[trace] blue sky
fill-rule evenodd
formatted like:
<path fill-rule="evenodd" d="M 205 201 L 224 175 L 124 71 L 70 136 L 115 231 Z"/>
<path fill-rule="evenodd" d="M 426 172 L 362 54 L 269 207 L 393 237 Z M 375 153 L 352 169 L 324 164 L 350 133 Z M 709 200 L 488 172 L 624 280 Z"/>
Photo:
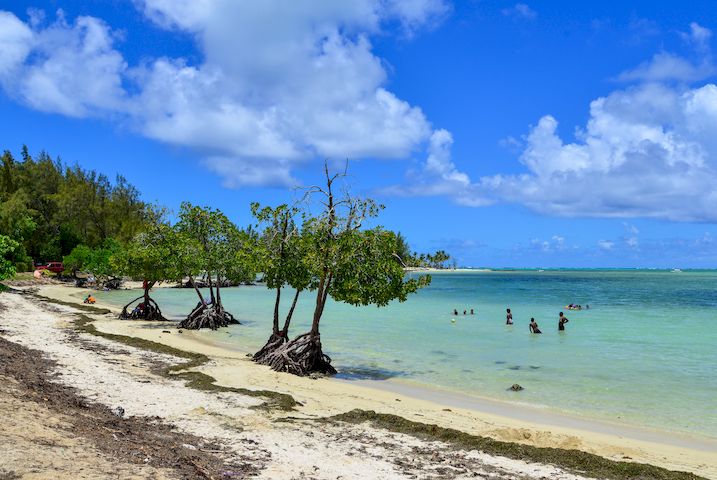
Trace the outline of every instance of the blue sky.
<path fill-rule="evenodd" d="M 248 202 L 280 203 L 296 196 L 295 186 L 318 182 L 323 158 L 340 163 L 349 158 L 352 190 L 373 196 L 386 205 L 381 223 L 404 233 L 416 250 L 448 249 L 463 266 L 594 267 L 714 267 L 717 260 L 717 119 L 712 2 L 492 2 L 439 0 L 336 2 L 194 0 L 0 1 L 0 147 L 19 155 L 21 144 L 108 174 L 122 173 L 143 192 L 145 199 L 176 209 L 182 200 L 220 207 L 241 225 L 249 220 Z"/>

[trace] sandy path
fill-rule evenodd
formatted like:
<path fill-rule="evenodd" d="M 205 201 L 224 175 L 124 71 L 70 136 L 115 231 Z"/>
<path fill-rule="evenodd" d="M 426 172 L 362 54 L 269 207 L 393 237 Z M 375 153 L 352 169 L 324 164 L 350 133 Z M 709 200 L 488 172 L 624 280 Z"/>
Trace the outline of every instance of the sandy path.
<path fill-rule="evenodd" d="M 87 334 L 79 334 L 70 326 L 75 313 L 73 308 L 35 302 L 19 294 L 1 294 L 0 302 L 4 307 L 0 313 L 0 326 L 4 338 L 27 347 L 41 350 L 58 364 L 58 381 L 75 388 L 86 397 L 111 407 L 121 406 L 128 415 L 155 416 L 175 424 L 182 431 L 217 442 L 226 448 L 231 461 L 251 464 L 259 470 L 259 478 L 275 479 L 290 478 L 344 479 L 375 478 L 548 478 L 576 480 L 580 478 L 549 465 L 540 465 L 469 451 L 455 450 L 440 442 L 429 442 L 363 425 L 331 424 L 308 421 L 275 422 L 276 415 L 250 409 L 260 402 L 255 398 L 232 393 L 215 393 L 192 390 L 184 386 L 183 382 L 167 379 L 151 372 L 156 365 L 177 362 L 174 358 L 129 347 Z M 1 468 L 17 472 L 22 468 L 23 478 L 32 478 L 33 463 L 14 456 Z M 82 455 L 73 459 L 75 466 L 102 477 L 103 465 L 86 461 Z M 26 424 L 41 425 L 42 415 L 17 418 L 16 430 Z M 4 391 L 6 409 L 17 408 L 17 401 Z M 136 471 L 140 478 L 160 478 L 157 472 Z M 28 442 L 37 444 L 42 435 L 30 436 Z M 53 478 L 83 478 L 69 473 Z M 16 440 L 0 437 L 7 445 Z M 67 438 L 66 442 L 81 442 L 82 439 Z M 45 469 L 53 463 L 43 460 Z M 135 474 L 128 471 L 125 479 Z"/>

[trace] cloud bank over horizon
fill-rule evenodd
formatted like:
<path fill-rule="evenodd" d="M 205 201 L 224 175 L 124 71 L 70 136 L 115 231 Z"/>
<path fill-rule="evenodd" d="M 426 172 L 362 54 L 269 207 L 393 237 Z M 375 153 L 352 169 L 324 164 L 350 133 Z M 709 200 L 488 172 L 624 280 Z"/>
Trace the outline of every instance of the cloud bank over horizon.
<path fill-rule="evenodd" d="M 558 134 L 558 120 L 551 115 L 544 115 L 523 138 L 519 159 L 527 171 L 523 174 L 483 176 L 474 181 L 457 167 L 446 149 L 439 157 L 432 153 L 419 172 L 410 172 L 407 184 L 383 189 L 386 194 L 417 196 L 446 195 L 462 206 L 482 206 L 500 203 L 516 203 L 542 214 L 569 217 L 642 217 L 684 222 L 717 222 L 717 85 L 709 83 L 694 87 L 689 84 L 713 76 L 715 71 L 708 43 L 712 31 L 693 22 L 688 33 L 681 33 L 683 40 L 695 48 L 700 57 L 697 63 L 664 51 L 633 70 L 621 73 L 617 80 L 633 84 L 593 100 L 590 105 L 590 116 L 586 125 L 575 129 L 575 142 L 565 142 Z"/>

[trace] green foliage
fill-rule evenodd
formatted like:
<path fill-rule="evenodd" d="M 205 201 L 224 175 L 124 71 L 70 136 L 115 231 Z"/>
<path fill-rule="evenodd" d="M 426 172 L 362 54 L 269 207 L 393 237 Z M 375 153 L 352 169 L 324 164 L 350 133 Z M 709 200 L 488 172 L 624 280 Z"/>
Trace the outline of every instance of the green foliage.
<path fill-rule="evenodd" d="M 227 257 L 216 266 L 219 277 L 226 279 L 233 283 L 246 283 L 254 281 L 256 277 L 259 265 L 258 260 L 255 254 L 257 247 L 258 239 L 245 230 L 239 229 L 234 225 L 229 229 L 228 242 L 222 246 Z"/>
<path fill-rule="evenodd" d="M 0 235 L 0 280 L 10 278 L 15 275 L 16 272 L 15 267 L 11 261 L 6 258 L 13 253 L 16 248 L 18 248 L 18 242 L 4 235 Z"/>
<path fill-rule="evenodd" d="M 354 305 L 370 305 L 384 306 L 393 300 L 405 301 L 409 294 L 430 283 L 430 276 L 407 279 L 398 252 L 401 245 L 398 235 L 379 227 L 368 230 L 363 228 L 363 223 L 376 217 L 384 207 L 369 199 L 351 197 L 347 192 L 339 197 L 334 194 L 336 181 L 340 175 L 330 176 L 326 166 L 326 188 L 313 187 L 306 195 L 321 206 L 320 214 L 314 216 L 305 211 L 303 228 L 308 238 L 305 257 L 318 293 L 312 328 L 312 333 L 318 333 L 318 326 L 327 297 Z"/>
<path fill-rule="evenodd" d="M 310 270 L 306 260 L 307 248 L 311 239 L 297 227 L 295 219 L 299 212 L 297 208 L 282 204 L 275 208 L 267 207 L 260 208 L 259 204 L 252 203 L 252 212 L 255 217 L 265 228 L 255 248 L 255 256 L 264 275 L 264 280 L 268 288 L 274 289 L 289 286 L 297 290 L 304 290 L 310 286 L 312 279 Z"/>
<path fill-rule="evenodd" d="M 180 209 L 179 221 L 175 226 L 178 236 L 178 262 L 185 275 L 195 276 L 201 274 L 217 281 L 228 280 L 235 282 L 248 282 L 256 277 L 256 263 L 252 254 L 252 238 L 250 234 L 237 228 L 221 211 L 205 207 L 195 206 L 188 202 L 183 202 Z"/>
<path fill-rule="evenodd" d="M 34 159 L 23 146 L 22 160 L 17 160 L 6 150 L 0 158 L 0 233 L 15 239 L 19 244 L 11 260 L 18 265 L 29 265 L 32 259 L 39 261 L 55 261 L 68 254 L 81 242 L 91 248 L 101 247 L 107 238 L 113 238 L 122 243 L 128 242 L 142 229 L 144 224 L 156 220 L 160 214 L 153 207 L 140 200 L 140 193 L 119 175 L 113 184 L 106 176 L 93 171 L 87 171 L 77 166 L 70 167 L 42 152 Z"/>
<path fill-rule="evenodd" d="M 86 245 L 80 244 L 71 251 L 69 255 L 64 256 L 63 261 L 65 272 L 76 276 L 78 272 L 86 269 L 90 263 L 93 255 L 93 250 Z"/>
<path fill-rule="evenodd" d="M 111 265 L 119 272 L 132 278 L 156 282 L 178 280 L 184 276 L 179 267 L 179 239 L 175 230 L 166 223 L 156 223 L 134 237 L 125 248 L 113 255 L 110 260 Z"/>
<path fill-rule="evenodd" d="M 411 260 L 411 254 L 410 247 L 405 237 L 398 231 L 396 234 L 396 253 L 400 261 L 404 266 L 408 266 Z"/>
<path fill-rule="evenodd" d="M 118 241 L 112 238 L 107 238 L 100 247 L 94 249 L 86 266 L 86 269 L 93 273 L 97 280 L 102 282 L 108 279 L 118 277 L 120 273 L 111 262 L 112 257 L 120 254 L 122 247 Z"/>
<path fill-rule="evenodd" d="M 407 279 L 402 265 L 397 259 L 401 244 L 397 234 L 378 227 L 367 231 L 347 231 L 340 237 L 339 260 L 336 264 L 333 283 L 329 293 L 336 300 L 355 305 L 367 305 L 386 306 L 391 300 L 405 301 L 408 295 L 429 284 L 430 276 Z"/>
<path fill-rule="evenodd" d="M 63 258 L 65 273 L 71 273 L 74 277 L 80 271 L 85 271 L 93 274 L 98 281 L 102 281 L 119 276 L 121 273 L 112 260 L 116 256 L 120 256 L 124 250 L 120 244 L 114 239 L 109 238 L 104 241 L 102 245 L 93 249 L 83 244 L 76 246 L 71 253 Z"/>

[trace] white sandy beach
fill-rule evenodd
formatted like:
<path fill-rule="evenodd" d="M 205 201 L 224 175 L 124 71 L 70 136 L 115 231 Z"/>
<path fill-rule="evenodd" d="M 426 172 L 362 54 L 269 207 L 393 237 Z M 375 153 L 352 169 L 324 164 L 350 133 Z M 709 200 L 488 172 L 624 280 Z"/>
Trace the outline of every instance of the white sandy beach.
<path fill-rule="evenodd" d="M 111 315 L 94 315 L 97 330 L 155 341 L 186 351 L 206 354 L 212 361 L 199 368 L 225 386 L 274 391 L 292 395 L 302 405 L 288 415 L 294 419 L 290 424 L 273 421 L 287 413 L 263 413 L 249 408 L 261 400 L 237 394 L 202 392 L 151 373 L 147 361 L 172 362 L 171 358 L 125 346 L 112 346 L 126 353 L 102 355 L 80 348 L 67 332 L 73 308 L 35 302 L 18 294 L 3 294 L 0 299 L 4 306 L 0 323 L 7 339 L 42 351 L 62 365 L 60 380 L 79 389 L 87 397 L 110 406 L 121 405 L 129 415 L 158 416 L 195 435 L 217 439 L 234 453 L 261 468 L 260 478 L 295 478 L 302 474 L 316 478 L 406 478 L 416 474 L 421 478 L 459 478 L 494 474 L 499 478 L 579 478 L 552 466 L 532 464 L 473 451 L 452 450 L 450 455 L 420 454 L 415 452 L 451 450 L 446 446 L 364 425 L 319 426 L 307 420 L 343 413 L 353 409 L 372 410 L 501 440 L 539 446 L 581 450 L 615 460 L 648 463 L 674 470 L 689 471 L 708 478 L 717 478 L 717 443 L 571 418 L 505 405 L 393 385 L 378 390 L 371 382 L 350 382 L 333 379 L 312 379 L 277 373 L 251 362 L 243 352 L 230 351 L 208 343 L 199 332 L 143 328 L 144 322 L 119 321 Z M 84 291 L 70 287 L 53 285 L 43 286 L 38 294 L 60 300 L 78 302 Z M 110 341 L 82 333 L 83 340 L 111 347 Z M 18 458 L 8 461 L 17 468 Z"/>

